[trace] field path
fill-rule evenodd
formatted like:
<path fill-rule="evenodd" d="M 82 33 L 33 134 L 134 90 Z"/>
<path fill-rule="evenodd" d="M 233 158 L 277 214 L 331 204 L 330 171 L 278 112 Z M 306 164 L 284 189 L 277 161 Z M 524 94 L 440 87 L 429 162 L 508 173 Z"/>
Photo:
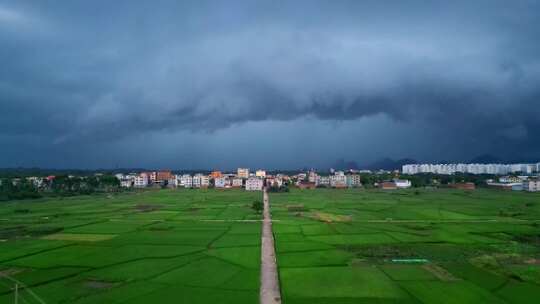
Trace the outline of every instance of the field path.
<path fill-rule="evenodd" d="M 276 258 L 275 254 L 274 241 L 272 229 L 272 225 L 268 195 L 265 188 L 263 192 L 263 203 L 264 207 L 263 212 L 263 216 L 261 248 L 261 270 L 260 303 L 263 304 L 272 304 L 281 303 L 281 296 L 279 286 Z"/>

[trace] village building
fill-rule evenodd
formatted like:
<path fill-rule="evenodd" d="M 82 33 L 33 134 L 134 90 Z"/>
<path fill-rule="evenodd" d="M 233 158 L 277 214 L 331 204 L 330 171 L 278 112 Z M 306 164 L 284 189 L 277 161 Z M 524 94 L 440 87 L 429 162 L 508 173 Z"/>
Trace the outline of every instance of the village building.
<path fill-rule="evenodd" d="M 229 180 L 225 177 L 221 176 L 223 177 L 214 178 L 214 187 L 217 188 L 225 188 L 229 186 Z"/>
<path fill-rule="evenodd" d="M 263 180 L 259 178 L 255 177 L 251 177 L 246 180 L 245 190 L 250 191 L 261 191 L 263 187 Z"/>
<path fill-rule="evenodd" d="M 362 186 L 361 182 L 361 178 L 359 174 L 348 174 L 346 177 L 346 181 L 347 187 L 358 187 Z"/>
<path fill-rule="evenodd" d="M 394 179 L 393 182 L 395 183 L 396 187 L 401 189 L 410 188 L 412 186 L 411 181 L 402 179 Z"/>
<path fill-rule="evenodd" d="M 297 186 L 300 189 L 316 189 L 316 185 L 317 186 L 314 182 L 305 181 L 301 181 L 303 182 L 299 182 Z"/>
<path fill-rule="evenodd" d="M 347 185 L 346 181 L 346 177 L 343 171 L 338 171 L 334 173 L 336 174 L 330 176 L 330 186 L 336 188 L 345 188 Z"/>
<path fill-rule="evenodd" d="M 523 182 L 523 190 L 530 192 L 536 192 L 540 191 L 540 180 L 536 179 L 534 180 L 530 180 Z"/>
<path fill-rule="evenodd" d="M 328 176 L 319 176 L 318 181 L 317 183 L 316 181 L 317 186 L 330 186 L 330 177 Z"/>
<path fill-rule="evenodd" d="M 396 184 L 394 182 L 390 181 L 386 181 L 379 183 L 378 187 L 384 190 L 396 190 L 397 188 Z"/>
<path fill-rule="evenodd" d="M 148 174 L 143 172 L 136 176 L 135 175 L 134 182 L 134 187 L 141 188 L 147 187 L 149 182 L 149 178 Z"/>
<path fill-rule="evenodd" d="M 266 176 L 266 171 L 264 170 L 257 170 L 255 175 L 256 177 L 265 178 Z"/>
<path fill-rule="evenodd" d="M 249 177 L 249 169 L 247 168 L 238 168 L 237 171 L 237 177 L 241 178 L 246 179 Z"/>
<path fill-rule="evenodd" d="M 243 179 L 236 177 L 232 179 L 232 187 L 235 188 L 241 188 L 243 185 Z"/>
<path fill-rule="evenodd" d="M 192 176 L 188 174 L 183 174 L 180 180 L 180 186 L 182 186 L 186 188 L 192 188 L 193 186 L 193 180 Z"/>
<path fill-rule="evenodd" d="M 474 183 L 470 182 L 467 182 L 463 183 L 457 183 L 449 184 L 450 189 L 451 188 L 465 190 L 475 190 L 476 187 Z"/>

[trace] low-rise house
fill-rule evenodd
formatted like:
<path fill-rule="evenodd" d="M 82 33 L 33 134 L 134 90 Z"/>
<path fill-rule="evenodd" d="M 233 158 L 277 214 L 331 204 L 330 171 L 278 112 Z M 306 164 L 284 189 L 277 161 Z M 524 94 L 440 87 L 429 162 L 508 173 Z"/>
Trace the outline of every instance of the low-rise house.
<path fill-rule="evenodd" d="M 379 188 L 380 188 L 384 190 L 394 190 L 398 189 L 397 185 L 394 182 L 390 181 L 386 181 L 379 183 Z"/>
<path fill-rule="evenodd" d="M 411 181 L 407 180 L 399 179 L 394 179 L 393 181 L 395 184 L 397 188 L 405 189 L 406 188 L 410 188 L 412 184 L 411 185 Z"/>
<path fill-rule="evenodd" d="M 523 181 L 523 180 L 516 176 L 503 176 L 499 178 L 499 182 L 502 183 L 522 183 Z"/>
<path fill-rule="evenodd" d="M 297 185 L 299 189 L 315 189 L 317 185 L 316 186 L 315 182 L 303 181 L 299 183 Z"/>
<path fill-rule="evenodd" d="M 263 180 L 260 178 L 255 177 L 251 177 L 246 180 L 245 190 L 250 191 L 261 191 L 263 187 Z"/>
<path fill-rule="evenodd" d="M 475 190 L 476 187 L 474 183 L 470 182 L 466 182 L 462 183 L 457 183 L 449 184 L 449 187 L 456 189 L 467 190 Z"/>

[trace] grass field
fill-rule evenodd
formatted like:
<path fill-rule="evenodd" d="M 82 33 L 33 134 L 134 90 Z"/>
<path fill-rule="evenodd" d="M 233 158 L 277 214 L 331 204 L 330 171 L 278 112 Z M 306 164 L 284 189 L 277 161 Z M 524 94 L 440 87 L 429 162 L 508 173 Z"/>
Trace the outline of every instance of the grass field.
<path fill-rule="evenodd" d="M 391 192 L 358 189 L 346 190 L 292 190 L 288 193 L 271 193 L 270 198 L 282 296 L 284 304 L 360 303 L 537 303 L 540 296 L 540 195 L 532 193 L 504 192 L 482 189 L 472 192 L 453 190 L 403 190 Z M 0 204 L 0 277 L 0 303 L 13 303 L 13 288 L 16 280 L 22 284 L 20 303 L 41 303 L 31 293 L 48 303 L 257 303 L 260 277 L 260 216 L 251 209 L 251 202 L 262 199 L 259 192 L 178 189 L 105 196 L 87 196 L 6 203 Z"/>
<path fill-rule="evenodd" d="M 376 190 L 340 190 L 319 189 L 315 190 L 292 190 L 288 193 L 274 193 L 270 196 L 283 301 L 287 304 L 316 303 L 537 303 L 540 298 L 540 195 L 532 193 L 506 192 L 482 189 L 472 192 L 453 190 L 404 190 L 387 192 Z"/>
<path fill-rule="evenodd" d="M 253 303 L 258 301 L 260 248 L 260 221 L 247 221 L 261 218 L 251 208 L 252 201 L 261 199 L 261 194 L 236 190 L 225 191 L 180 189 L 108 196 L 93 196 L 6 203 L 0 204 L 0 303 L 13 303 L 13 288 L 17 280 L 30 288 L 20 290 L 20 303 L 55 303 Z M 32 297 L 31 291 L 39 298 Z"/>

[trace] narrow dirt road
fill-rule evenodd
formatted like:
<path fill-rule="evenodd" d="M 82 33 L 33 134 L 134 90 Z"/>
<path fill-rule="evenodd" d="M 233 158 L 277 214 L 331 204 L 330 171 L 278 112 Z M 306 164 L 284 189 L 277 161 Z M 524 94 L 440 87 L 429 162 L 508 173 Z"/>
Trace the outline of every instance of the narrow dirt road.
<path fill-rule="evenodd" d="M 279 287 L 279 283 L 273 236 L 272 229 L 272 225 L 268 195 L 265 188 L 263 195 L 263 203 L 264 207 L 263 212 L 262 237 L 261 254 L 261 274 L 260 297 L 260 304 L 272 304 L 281 303 L 281 296 Z"/>

